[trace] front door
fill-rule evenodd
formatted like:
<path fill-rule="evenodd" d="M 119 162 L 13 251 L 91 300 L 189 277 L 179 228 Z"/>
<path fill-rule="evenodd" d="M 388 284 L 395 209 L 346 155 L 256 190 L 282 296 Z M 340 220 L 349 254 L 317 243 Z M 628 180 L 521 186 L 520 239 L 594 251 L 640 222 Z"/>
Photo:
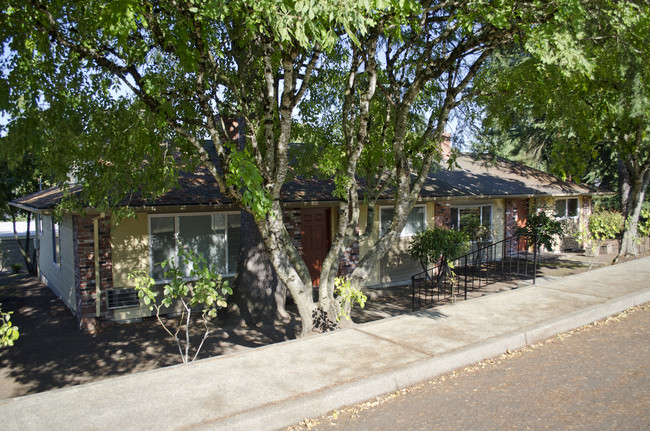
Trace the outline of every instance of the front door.
<path fill-rule="evenodd" d="M 301 234 L 302 256 L 310 272 L 313 285 L 318 287 L 323 262 L 331 245 L 330 232 L 330 208 L 307 208 L 301 210 Z"/>

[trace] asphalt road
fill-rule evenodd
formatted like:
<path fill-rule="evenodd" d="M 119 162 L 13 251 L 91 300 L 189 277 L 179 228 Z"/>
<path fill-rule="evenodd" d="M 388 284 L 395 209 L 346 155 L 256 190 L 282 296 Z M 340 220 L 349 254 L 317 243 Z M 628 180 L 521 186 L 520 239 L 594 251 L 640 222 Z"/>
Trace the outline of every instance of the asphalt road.
<path fill-rule="evenodd" d="M 545 341 L 439 378 L 412 388 L 336 412 L 329 416 L 307 421 L 290 429 L 297 430 L 502 430 L 570 429 L 585 430 L 650 430 L 650 303 L 607 320 L 560 335 Z"/>

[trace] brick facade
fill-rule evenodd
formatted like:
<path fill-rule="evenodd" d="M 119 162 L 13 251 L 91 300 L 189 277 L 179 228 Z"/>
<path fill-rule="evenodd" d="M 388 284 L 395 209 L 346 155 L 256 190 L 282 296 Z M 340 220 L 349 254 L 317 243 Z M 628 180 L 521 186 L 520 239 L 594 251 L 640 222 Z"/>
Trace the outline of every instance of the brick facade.
<path fill-rule="evenodd" d="M 284 223 L 296 249 L 300 252 L 302 251 L 301 234 L 301 217 L 300 219 L 301 212 L 301 208 L 294 208 L 290 209 L 284 209 Z"/>
<path fill-rule="evenodd" d="M 100 305 L 100 316 L 96 317 L 96 291 L 94 234 L 93 217 L 89 216 L 73 216 L 73 232 L 75 248 L 74 252 L 75 268 L 75 285 L 77 304 L 77 319 L 81 328 L 91 333 L 95 331 L 97 325 L 100 321 L 108 323 L 113 321 L 113 311 L 107 310 L 105 292 L 113 287 L 112 270 L 111 237 L 111 224 L 109 216 L 98 220 L 101 300 Z"/>
<path fill-rule="evenodd" d="M 360 250 L 358 242 L 356 242 L 347 248 L 343 251 L 340 260 L 338 275 L 345 277 L 351 275 L 354 270 L 359 262 L 360 258 Z"/>
<path fill-rule="evenodd" d="M 529 199 L 515 198 L 513 199 L 505 199 L 505 238 L 511 237 L 515 235 L 518 229 L 526 224 L 530 202 Z M 518 242 L 509 241 L 508 244 L 509 249 L 507 251 L 508 254 L 513 254 L 520 250 L 525 249 L 525 239 Z"/>

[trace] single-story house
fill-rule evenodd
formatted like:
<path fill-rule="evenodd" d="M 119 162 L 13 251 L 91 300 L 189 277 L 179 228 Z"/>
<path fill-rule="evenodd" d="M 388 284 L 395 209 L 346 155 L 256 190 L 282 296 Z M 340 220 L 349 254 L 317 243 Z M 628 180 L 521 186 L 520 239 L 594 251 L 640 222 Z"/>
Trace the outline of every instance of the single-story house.
<path fill-rule="evenodd" d="M 55 187 L 11 201 L 13 206 L 39 215 L 37 234 L 39 276 L 67 305 L 77 317 L 82 327 L 91 329 L 99 321 L 127 321 L 150 315 L 150 310 L 141 303 L 127 274 L 134 270 L 145 270 L 162 283 L 161 267 L 154 264 L 176 254 L 175 238 L 190 243 L 212 261 L 225 276 L 235 276 L 240 245 L 240 211 L 220 193 L 216 182 L 208 170 L 199 168 L 195 173 L 182 175 L 177 188 L 150 202 L 136 197 L 127 202 L 137 215 L 112 227 L 110 216 L 88 209 L 85 215 L 65 213 L 59 221 L 52 217 L 53 211 L 63 198 L 62 190 Z M 518 227 L 524 225 L 528 214 L 535 208 L 545 207 L 553 210 L 577 230 L 592 212 L 592 196 L 600 192 L 592 187 L 563 181 L 551 175 L 515 162 L 499 159 L 492 165 L 468 155 L 460 155 L 457 160 L 459 167 L 453 170 L 442 169 L 430 175 L 411 214 L 398 242 L 384 257 L 367 280 L 367 287 L 406 283 L 421 267 L 408 256 L 409 237 L 427 226 L 462 227 L 464 215 L 473 215 L 492 228 L 496 241 L 513 234 Z M 327 251 L 336 225 L 337 201 L 333 196 L 331 181 L 297 179 L 284 187 L 285 224 L 308 265 L 312 267 L 312 276 L 317 283 L 319 262 Z M 379 205 L 370 240 L 353 246 L 345 253 L 340 265 L 340 274 L 348 274 L 368 249 L 368 241 L 376 239 L 393 214 L 388 195 Z M 364 231 L 367 221 L 367 207 L 361 205 L 360 229 Z M 569 235 L 560 248 L 580 247 Z"/>

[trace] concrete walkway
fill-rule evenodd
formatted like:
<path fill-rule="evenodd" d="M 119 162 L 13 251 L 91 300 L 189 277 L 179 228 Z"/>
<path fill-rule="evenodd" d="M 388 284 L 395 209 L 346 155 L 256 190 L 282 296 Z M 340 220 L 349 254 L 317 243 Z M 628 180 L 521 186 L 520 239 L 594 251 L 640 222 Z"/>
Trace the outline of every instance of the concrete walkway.
<path fill-rule="evenodd" d="M 3 429 L 20 430 L 64 429 L 69 430 L 194 430 L 225 429 L 230 430 L 275 429 L 296 423 L 305 418 L 318 416 L 340 407 L 394 391 L 450 371 L 583 325 L 650 300 L 650 257 L 555 280 L 539 280 L 537 285 L 361 325 L 354 328 L 199 361 L 185 366 L 176 366 L 8 400 L 0 401 L 0 415 Z"/>

